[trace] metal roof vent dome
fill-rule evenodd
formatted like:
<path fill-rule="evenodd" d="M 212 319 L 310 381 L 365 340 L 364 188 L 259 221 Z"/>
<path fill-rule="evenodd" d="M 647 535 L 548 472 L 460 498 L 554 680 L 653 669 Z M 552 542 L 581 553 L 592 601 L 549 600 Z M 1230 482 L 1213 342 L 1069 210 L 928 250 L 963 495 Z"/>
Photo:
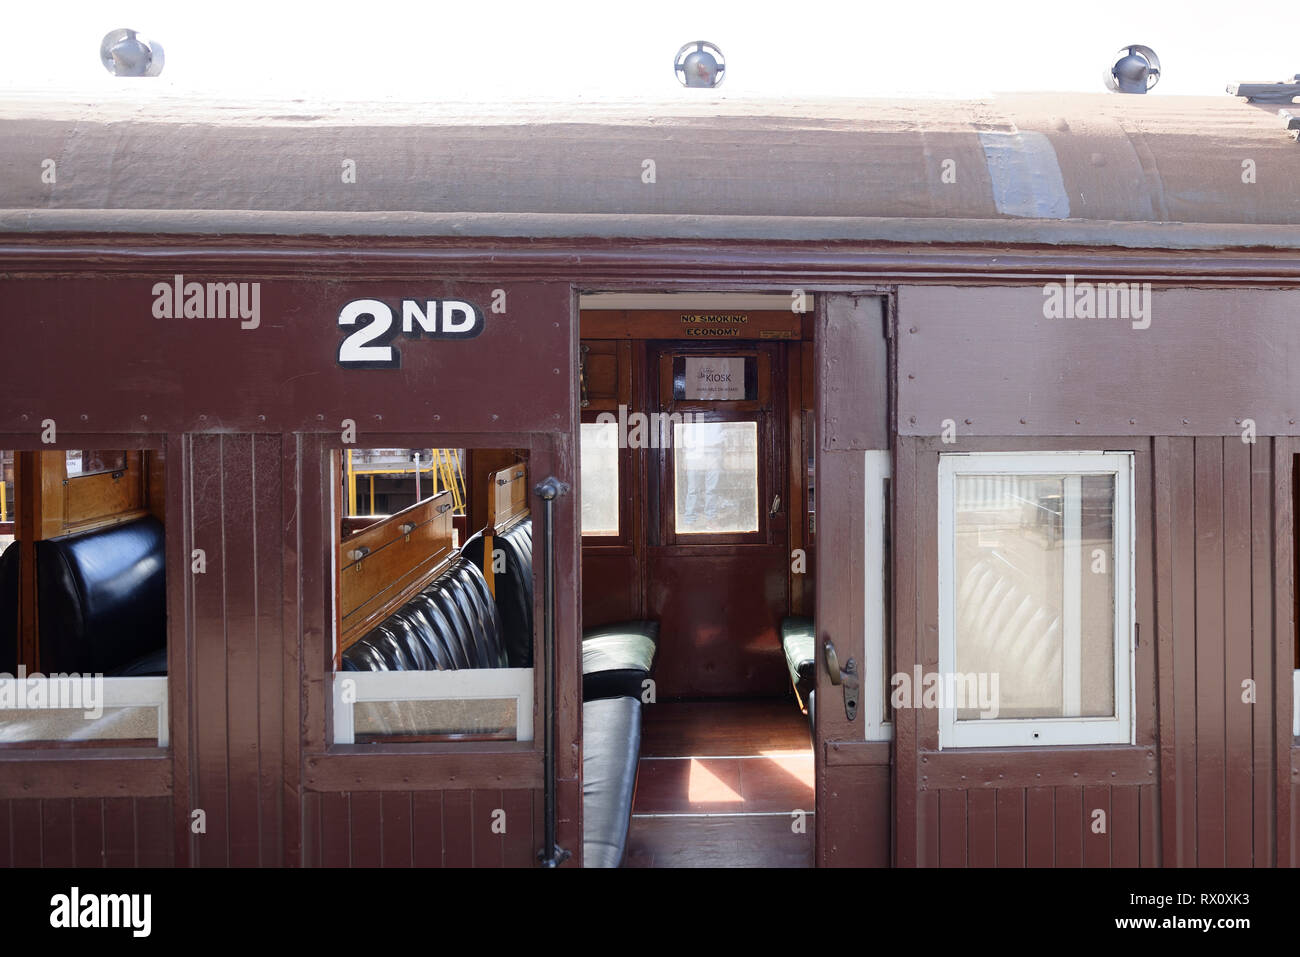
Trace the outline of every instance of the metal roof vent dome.
<path fill-rule="evenodd" d="M 116 76 L 127 77 L 158 76 L 164 67 L 164 54 L 161 45 L 130 29 L 117 29 L 106 34 L 101 44 L 100 53 L 101 61 L 107 71 Z"/>
<path fill-rule="evenodd" d="M 684 45 L 675 56 L 675 71 L 680 82 L 685 86 L 691 88 L 714 88 L 721 84 L 725 70 L 725 59 L 720 49 L 714 44 L 707 41 L 693 41 Z"/>
<path fill-rule="evenodd" d="M 1112 65 L 1104 74 L 1104 83 L 1111 92 L 1138 94 L 1145 94 L 1157 84 L 1160 74 L 1160 62 L 1158 57 L 1150 47 L 1133 44 L 1118 51 Z"/>

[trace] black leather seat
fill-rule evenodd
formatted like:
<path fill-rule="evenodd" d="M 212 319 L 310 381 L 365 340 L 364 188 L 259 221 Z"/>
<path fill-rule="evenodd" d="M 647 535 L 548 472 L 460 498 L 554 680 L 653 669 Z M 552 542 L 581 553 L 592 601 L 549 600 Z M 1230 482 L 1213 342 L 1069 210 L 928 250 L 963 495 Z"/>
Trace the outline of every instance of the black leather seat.
<path fill-rule="evenodd" d="M 615 868 L 620 866 L 625 855 L 636 784 L 641 728 L 641 704 L 637 698 L 616 697 L 586 702 L 583 706 L 583 848 L 584 866 L 590 868 Z"/>
<path fill-rule="evenodd" d="M 626 621 L 583 630 L 583 701 L 623 695 L 640 698 L 644 684 L 652 670 L 658 635 L 658 623 L 651 621 Z M 530 516 L 493 539 L 493 549 L 501 549 L 503 557 L 493 572 L 496 603 L 505 635 L 503 639 L 511 667 L 532 667 L 534 591 L 533 584 L 532 521 Z M 480 530 L 466 541 L 461 553 L 481 569 L 484 563 L 484 537 Z"/>
<path fill-rule="evenodd" d="M 790 616 L 783 619 L 781 629 L 782 646 L 793 686 L 806 709 L 811 730 L 814 726 L 815 714 L 814 708 L 815 686 L 815 631 L 813 619 L 801 616 Z"/>
<path fill-rule="evenodd" d="M 36 542 L 39 635 L 41 668 L 44 673 L 100 673 L 111 676 L 166 675 L 166 602 L 163 524 L 151 516 L 139 520 L 83 534 Z"/>
<path fill-rule="evenodd" d="M 504 634 L 503 641 L 511 667 L 531 667 L 533 652 L 533 615 L 534 601 L 533 578 L 532 519 L 524 519 L 493 540 L 493 548 L 501 550 L 503 560 L 494 567 L 494 587 L 498 612 Z M 481 530 L 468 539 L 462 549 L 462 554 L 480 569 L 484 568 L 484 536 Z"/>
<path fill-rule="evenodd" d="M 433 581 L 343 653 L 342 666 L 344 671 L 376 671 L 449 670 L 507 667 L 506 653 L 501 641 L 502 630 L 495 605 L 480 569 L 462 556 L 457 558 Z"/>
<path fill-rule="evenodd" d="M 19 545 L 15 540 L 0 555 L 0 674 L 16 675 L 17 665 L 19 572 Z"/>
<path fill-rule="evenodd" d="M 626 696 L 641 699 L 654 660 L 659 627 L 658 621 L 635 620 L 602 626 L 584 631 L 582 647 L 583 665 L 583 701 Z"/>
<path fill-rule="evenodd" d="M 807 702 L 808 694 L 815 688 L 815 635 L 813 619 L 800 616 L 790 616 L 783 619 L 781 625 L 781 641 L 792 683 L 802 701 Z"/>

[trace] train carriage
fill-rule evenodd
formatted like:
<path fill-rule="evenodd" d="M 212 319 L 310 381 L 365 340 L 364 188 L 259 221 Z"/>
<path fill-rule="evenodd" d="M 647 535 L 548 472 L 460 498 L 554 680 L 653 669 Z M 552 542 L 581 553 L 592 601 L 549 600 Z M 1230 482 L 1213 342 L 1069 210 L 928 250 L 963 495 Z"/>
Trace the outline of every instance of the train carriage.
<path fill-rule="evenodd" d="M 1236 98 L 1012 96 L 983 101 L 732 101 L 707 93 L 689 102 L 461 106 L 258 104 L 234 107 L 156 99 L 0 101 L 0 305 L 0 673 L 0 862 L 16 866 L 656 866 L 706 863 L 838 866 L 1293 866 L 1300 861 L 1300 770 L 1295 512 L 1300 400 L 1290 360 L 1300 360 L 1300 153 L 1271 110 Z"/>

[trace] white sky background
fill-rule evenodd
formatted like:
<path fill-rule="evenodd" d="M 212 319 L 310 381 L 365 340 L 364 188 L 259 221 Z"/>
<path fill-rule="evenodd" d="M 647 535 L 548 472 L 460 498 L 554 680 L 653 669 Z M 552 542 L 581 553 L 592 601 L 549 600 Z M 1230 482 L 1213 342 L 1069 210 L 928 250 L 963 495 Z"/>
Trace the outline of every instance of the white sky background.
<path fill-rule="evenodd" d="M 707 39 L 719 45 L 727 58 L 726 80 L 717 93 L 729 98 L 906 95 L 976 97 L 995 92 L 1051 91 L 1104 92 L 1100 77 L 1112 54 L 1127 43 L 1147 44 L 1162 58 L 1163 75 L 1153 94 L 1223 95 L 1228 81 L 1288 79 L 1300 71 L 1300 10 L 1292 0 L 1213 2 L 1206 0 L 1102 0 L 1062 3 L 1055 0 L 897 0 L 885 4 L 866 0 L 537 0 L 527 3 L 460 0 L 456 3 L 235 0 L 203 4 L 74 0 L 53 5 L 9 2 L 5 14 L 10 39 L 0 66 L 0 91 L 125 95 L 194 95 L 218 99 L 291 98 L 428 100 L 675 97 L 686 95 L 673 76 L 672 56 L 688 40 Z M 111 77 L 99 62 L 98 49 L 105 32 L 127 26 L 161 42 L 167 66 L 157 79 L 130 80 Z"/>

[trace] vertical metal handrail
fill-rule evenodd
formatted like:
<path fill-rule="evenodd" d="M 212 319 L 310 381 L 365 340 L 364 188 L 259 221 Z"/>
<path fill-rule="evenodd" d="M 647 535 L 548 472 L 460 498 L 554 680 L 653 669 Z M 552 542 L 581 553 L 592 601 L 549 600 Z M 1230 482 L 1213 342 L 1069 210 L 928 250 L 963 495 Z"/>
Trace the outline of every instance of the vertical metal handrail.
<path fill-rule="evenodd" d="M 543 717 L 544 737 L 544 845 L 538 856 L 544 867 L 556 867 L 570 856 L 569 852 L 556 845 L 555 705 L 556 699 L 554 637 L 555 639 L 555 613 L 554 502 L 557 497 L 568 493 L 571 487 L 552 476 L 535 486 L 534 491 L 544 501 L 544 554 L 545 576 L 544 582 L 543 659 L 544 713 Z"/>

